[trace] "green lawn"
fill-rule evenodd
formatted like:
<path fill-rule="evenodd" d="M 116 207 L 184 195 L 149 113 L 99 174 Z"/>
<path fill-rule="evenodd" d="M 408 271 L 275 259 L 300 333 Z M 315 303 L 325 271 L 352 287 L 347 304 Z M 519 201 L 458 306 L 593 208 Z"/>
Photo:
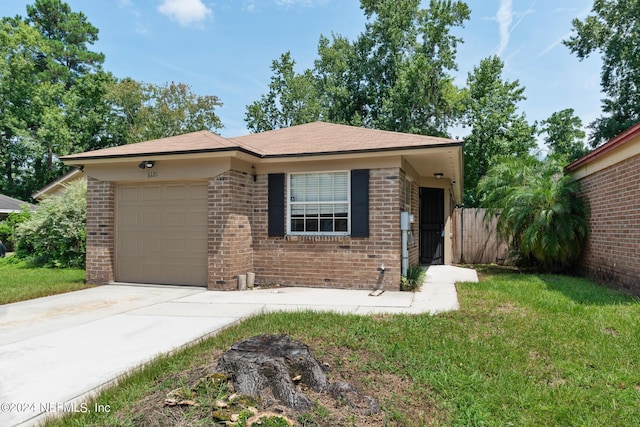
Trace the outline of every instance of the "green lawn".
<path fill-rule="evenodd" d="M 208 425 L 215 400 L 205 396 L 194 397 L 202 406 L 195 409 L 181 409 L 163 406 L 163 398 L 172 389 L 191 386 L 194 378 L 212 368 L 218 355 L 237 340 L 261 333 L 286 333 L 308 344 L 319 358 L 333 367 L 329 378 L 346 377 L 380 400 L 383 412 L 374 422 L 355 417 L 342 424 L 330 420 L 331 407 L 319 407 L 312 413 L 298 420 L 301 426 L 364 425 L 529 426 L 628 426 L 640 423 L 640 305 L 636 299 L 595 285 L 585 280 L 560 276 L 509 273 L 485 276 L 479 284 L 458 284 L 461 311 L 432 316 L 428 315 L 409 316 L 403 315 L 365 317 L 350 315 L 303 313 L 277 313 L 254 317 L 173 356 L 160 358 L 96 398 L 98 404 L 109 405 L 109 413 L 77 414 L 49 425 Z"/>
<path fill-rule="evenodd" d="M 22 262 L 10 257 L 0 259 L 0 304 L 4 304 L 72 291 L 85 288 L 85 271 L 80 269 L 64 269 L 32 268 Z"/>

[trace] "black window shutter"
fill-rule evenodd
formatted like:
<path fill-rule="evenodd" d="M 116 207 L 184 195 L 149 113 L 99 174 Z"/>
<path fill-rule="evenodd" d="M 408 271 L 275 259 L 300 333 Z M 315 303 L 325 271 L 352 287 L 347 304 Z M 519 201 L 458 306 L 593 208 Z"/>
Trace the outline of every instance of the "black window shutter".
<path fill-rule="evenodd" d="M 283 237 L 285 233 L 285 176 L 284 172 L 279 174 L 268 174 L 268 233 L 269 237 Z"/>
<path fill-rule="evenodd" d="M 369 237 L 369 169 L 364 169 L 360 170 L 351 170 L 351 237 Z"/>

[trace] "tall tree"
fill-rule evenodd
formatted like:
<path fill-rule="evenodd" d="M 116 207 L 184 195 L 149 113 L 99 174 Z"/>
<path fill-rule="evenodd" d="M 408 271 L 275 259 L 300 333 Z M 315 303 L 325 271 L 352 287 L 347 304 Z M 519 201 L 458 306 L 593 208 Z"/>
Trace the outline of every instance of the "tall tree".
<path fill-rule="evenodd" d="M 219 99 L 215 96 L 206 96 L 198 95 L 192 91 L 191 87 L 183 83 L 169 83 L 161 85 L 156 85 L 135 81 L 131 79 L 124 79 L 111 85 L 107 97 L 112 110 L 109 127 L 113 135 L 118 136 L 112 141 L 117 145 L 161 138 L 202 130 L 214 131 L 222 127 L 222 122 L 215 112 L 215 108 L 222 105 Z"/>
<path fill-rule="evenodd" d="M 614 137 L 640 120 L 640 56 L 638 52 L 640 48 L 640 2 L 633 0 L 594 0 L 591 14 L 583 20 L 575 19 L 573 23 L 574 34 L 563 43 L 582 60 L 594 53 L 599 53 L 602 58 L 601 87 L 606 97 L 602 101 L 602 109 L 603 115 L 590 124 L 592 131 L 589 142 L 594 147 Z"/>
<path fill-rule="evenodd" d="M 587 153 L 587 149 L 584 143 L 584 139 L 586 135 L 583 129 L 582 120 L 574 114 L 574 110 L 570 108 L 553 113 L 548 119 L 541 121 L 541 127 L 538 132 L 546 135 L 544 140 L 550 150 L 549 156 L 550 156 L 568 163 L 579 158 Z"/>
<path fill-rule="evenodd" d="M 430 0 L 428 8 L 421 8 L 421 0 L 361 0 L 361 6 L 368 21 L 364 31 L 353 43 L 338 34 L 330 39 L 321 35 L 318 47 L 318 57 L 313 70 L 306 70 L 299 74 L 293 72 L 293 61 L 287 53 L 271 66 L 274 73 L 269 92 L 247 108 L 246 119 L 252 130 L 265 130 L 318 119 L 339 123 L 345 123 L 381 129 L 433 135 L 445 135 L 448 127 L 458 114 L 458 92 L 449 73 L 456 68 L 455 56 L 457 44 L 462 40 L 452 35 L 452 28 L 463 25 L 471 13 L 464 2 L 447 0 Z M 283 102 L 292 99 L 296 102 L 293 109 L 282 108 Z"/>
<path fill-rule="evenodd" d="M 28 177 L 24 173 L 24 168 L 30 157 L 30 147 L 25 142 L 32 127 L 39 122 L 38 114 L 41 104 L 39 94 L 43 87 L 39 86 L 34 58 L 47 53 L 47 47 L 38 31 L 18 20 L 3 19 L 0 23 L 0 155 L 3 172 L 0 182 L 0 191 L 5 194 L 23 199 L 26 195 L 24 181 Z"/>
<path fill-rule="evenodd" d="M 104 61 L 104 54 L 89 50 L 89 45 L 93 45 L 98 39 L 98 29 L 90 23 L 82 12 L 73 12 L 69 5 L 59 0 L 36 0 L 33 5 L 27 5 L 27 16 L 26 21 L 40 32 L 49 42 L 50 49 L 49 53 L 39 59 L 44 72 L 48 75 L 51 80 L 64 82 L 68 90 L 75 79 L 100 68 Z"/>
<path fill-rule="evenodd" d="M 520 85 L 519 81 L 505 81 L 502 76 L 504 64 L 498 56 L 484 58 L 476 68 L 468 75 L 467 86 L 463 101 L 465 111 L 462 121 L 463 126 L 471 127 L 471 132 L 465 139 L 464 153 L 465 157 L 465 190 L 464 201 L 466 207 L 478 207 L 480 203 L 477 187 L 479 180 L 503 157 L 527 156 L 535 146 L 535 126 L 528 123 L 524 113 L 518 113 L 517 103 L 525 99 L 524 92 L 525 88 Z"/>
<path fill-rule="evenodd" d="M 258 132 L 311 122 L 319 119 L 321 115 L 316 83 L 309 69 L 299 75 L 294 70 L 295 62 L 291 57 L 290 51 L 282 54 L 279 60 L 273 60 L 271 68 L 273 73 L 268 92 L 262 95 L 260 99 L 247 106 L 245 118 L 249 129 L 254 132 Z"/>

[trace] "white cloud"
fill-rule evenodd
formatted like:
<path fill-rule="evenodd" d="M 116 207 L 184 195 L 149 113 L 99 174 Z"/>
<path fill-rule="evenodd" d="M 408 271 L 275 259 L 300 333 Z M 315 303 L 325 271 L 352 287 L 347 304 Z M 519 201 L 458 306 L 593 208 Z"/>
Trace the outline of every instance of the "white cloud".
<path fill-rule="evenodd" d="M 496 15 L 496 19 L 499 25 L 500 41 L 497 50 L 496 54 L 500 57 L 508 45 L 511 31 L 510 27 L 513 21 L 512 0 L 501 0 L 499 8 Z"/>
<path fill-rule="evenodd" d="M 176 21 L 182 26 L 186 26 L 199 23 L 205 20 L 208 16 L 212 14 L 212 10 L 207 7 L 201 0 L 163 0 L 161 5 L 158 7 L 158 11 Z"/>

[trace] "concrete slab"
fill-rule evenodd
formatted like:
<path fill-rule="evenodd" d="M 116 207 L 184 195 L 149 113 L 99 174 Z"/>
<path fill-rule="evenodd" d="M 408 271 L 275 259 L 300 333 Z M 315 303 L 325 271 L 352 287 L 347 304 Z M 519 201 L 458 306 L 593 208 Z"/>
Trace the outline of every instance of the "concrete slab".
<path fill-rule="evenodd" d="M 184 288 L 170 287 L 101 286 L 84 290 L 10 304 L 0 305 L 0 345 L 23 340 L 31 337 L 100 319 L 142 307 L 169 300 L 207 292 L 205 288 L 182 287 Z"/>
<path fill-rule="evenodd" d="M 446 283 L 469 282 L 478 282 L 477 272 L 473 269 L 465 268 L 449 265 L 434 265 L 428 267 L 426 271 L 427 273 L 427 282 L 434 283 Z"/>
<path fill-rule="evenodd" d="M 47 412 L 59 413 L 83 407 L 77 405 L 90 394 L 119 376 L 159 355 L 188 344 L 242 319 L 262 312 L 307 310 L 362 314 L 409 314 L 432 313 L 459 309 L 454 281 L 478 281 L 474 271 L 448 266 L 431 266 L 421 292 L 385 292 L 377 297 L 369 296 L 369 290 L 348 290 L 301 288 L 260 289 L 237 292 L 218 292 L 186 287 L 111 285 L 18 303 L 0 306 L 0 360 L 2 371 L 0 386 L 0 404 L 6 404 L 0 412 L 0 426 L 36 425 Z"/>

